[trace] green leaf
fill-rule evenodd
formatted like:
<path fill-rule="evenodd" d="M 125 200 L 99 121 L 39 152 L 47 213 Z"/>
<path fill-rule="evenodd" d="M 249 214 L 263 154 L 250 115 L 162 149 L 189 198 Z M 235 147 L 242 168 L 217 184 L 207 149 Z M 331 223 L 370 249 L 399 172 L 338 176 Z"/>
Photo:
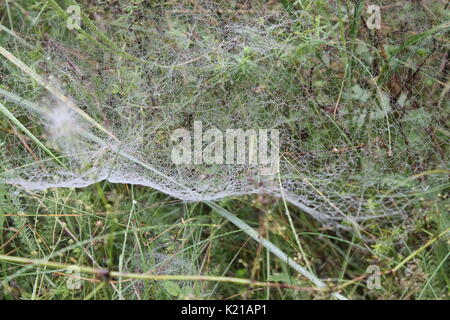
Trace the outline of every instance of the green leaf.
<path fill-rule="evenodd" d="M 172 296 L 176 297 L 180 295 L 181 290 L 179 286 L 176 282 L 172 281 L 163 281 L 162 284 L 163 288 Z"/>

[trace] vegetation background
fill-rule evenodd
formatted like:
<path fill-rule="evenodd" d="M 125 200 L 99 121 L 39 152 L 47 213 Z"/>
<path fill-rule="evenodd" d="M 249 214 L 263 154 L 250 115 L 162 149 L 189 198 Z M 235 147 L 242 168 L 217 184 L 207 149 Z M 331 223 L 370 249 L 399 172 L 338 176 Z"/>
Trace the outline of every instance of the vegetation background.
<path fill-rule="evenodd" d="M 336 148 L 333 143 L 339 139 L 338 125 L 350 138 L 348 146 L 357 152 L 352 163 L 358 170 L 339 186 L 342 195 L 364 189 L 372 197 L 374 207 L 379 196 L 389 195 L 394 207 L 397 199 L 407 199 L 402 216 L 362 221 L 363 234 L 324 225 L 294 206 L 286 208 L 282 200 L 264 195 L 253 195 L 223 199 L 218 204 L 250 225 L 298 263 L 326 282 L 327 288 L 319 289 L 234 225 L 203 203 L 185 203 L 145 187 L 103 182 L 80 189 L 58 188 L 36 193 L 0 182 L 0 299 L 330 299 L 330 292 L 338 292 L 351 299 L 447 299 L 449 286 L 449 179 L 448 161 L 450 132 L 449 125 L 449 2 L 444 0 L 385 1 L 315 0 L 245 1 L 220 2 L 222 23 L 232 22 L 238 14 L 252 20 L 256 12 L 283 11 L 297 19 L 289 34 L 279 36 L 294 39 L 295 46 L 283 56 L 290 64 L 281 76 L 302 87 L 300 95 L 310 97 L 312 123 L 298 138 L 328 155 L 343 154 L 350 150 Z M 92 39 L 117 47 L 134 40 L 127 34 L 138 34 L 146 26 L 143 17 L 169 11 L 182 5 L 191 10 L 204 10 L 203 2 L 194 0 L 178 1 L 115 0 L 77 1 L 83 13 L 83 24 L 112 24 L 124 32 L 108 33 L 106 40 L 95 33 L 80 33 L 76 38 L 66 27 L 63 9 L 77 3 L 71 0 L 3 0 L 0 4 L 0 99 L 2 114 L 0 118 L 0 173 L 10 170 L 22 152 L 31 154 L 48 147 L 43 128 L 11 101 L 12 94 L 34 102 L 46 94 L 44 90 L 19 63 L 48 79 L 51 75 L 45 67 L 49 45 L 64 58 L 81 46 L 80 55 L 92 45 Z M 371 80 L 390 97 L 388 118 L 392 125 L 389 134 L 377 131 L 378 119 L 367 116 L 365 109 L 374 93 Z M 238 72 L 248 82 L 258 83 L 258 74 L 245 69 L 252 63 L 252 56 L 237 52 Z M 370 16 L 365 9 L 372 4 L 381 7 L 381 30 L 366 27 Z M 133 83 L 133 71 L 122 70 L 124 79 L 132 79 L 119 90 L 129 91 Z M 315 126 L 314 118 L 328 121 L 328 125 Z M 379 287 L 373 276 L 378 269 L 381 273 Z M 67 57 L 62 63 L 78 69 Z M 259 85 L 255 90 L 277 90 Z M 325 62 L 323 52 L 331 53 Z M 86 107 L 87 114 L 96 112 Z M 237 76 L 221 73 L 221 77 Z M 92 91 L 99 96 L 104 92 Z"/>

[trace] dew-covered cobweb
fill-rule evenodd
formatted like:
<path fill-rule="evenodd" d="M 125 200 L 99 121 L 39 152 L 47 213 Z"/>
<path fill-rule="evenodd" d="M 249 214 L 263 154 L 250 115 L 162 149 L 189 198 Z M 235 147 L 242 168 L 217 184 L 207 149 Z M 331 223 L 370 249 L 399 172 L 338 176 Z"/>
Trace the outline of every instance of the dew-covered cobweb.
<path fill-rule="evenodd" d="M 291 203 L 324 223 L 335 224 L 347 219 L 356 220 L 402 214 L 407 197 L 391 200 L 374 196 L 375 192 L 387 189 L 396 178 L 395 172 L 390 172 L 390 181 L 377 179 L 378 173 L 392 170 L 391 164 L 406 155 L 395 147 L 395 122 L 387 123 L 387 116 L 391 111 L 390 94 L 371 84 L 371 73 L 366 73 L 367 83 L 352 83 L 352 88 L 340 92 L 345 69 L 338 64 L 343 50 L 331 35 L 330 27 L 316 28 L 317 19 L 303 12 L 256 10 L 251 14 L 230 16 L 208 1 L 199 1 L 203 9 L 195 10 L 174 6 L 169 10 L 158 8 L 132 22 L 113 18 L 106 14 L 92 17 L 97 28 L 83 20 L 82 30 L 69 30 L 40 39 L 44 52 L 39 64 L 31 67 L 48 83 L 47 91 L 42 91 L 39 99 L 32 101 L 14 95 L 13 86 L 5 97 L 14 107 L 16 117 L 25 115 L 31 120 L 26 126 L 43 128 L 42 136 L 53 157 L 36 146 L 27 151 L 16 136 L 11 136 L 4 151 L 11 168 L 2 174 L 2 179 L 12 185 L 29 190 L 41 190 L 58 187 L 82 188 L 100 181 L 148 186 L 183 201 L 219 200 L 226 197 L 253 194 L 271 195 Z M 280 159 L 278 169 L 274 175 L 261 175 L 259 166 L 236 164 L 207 164 L 175 165 L 170 157 L 174 143 L 170 138 L 175 129 L 181 128 L 192 129 L 194 121 L 201 121 L 205 130 L 214 127 L 224 132 L 229 128 L 254 129 L 277 129 L 280 133 Z M 371 50 L 364 44 L 358 42 L 353 67 L 363 71 Z M 350 98 L 364 103 L 365 108 L 351 109 L 346 107 Z M 367 126 L 371 127 L 371 137 L 362 133 Z M 432 26 L 422 23 L 423 31 Z"/>

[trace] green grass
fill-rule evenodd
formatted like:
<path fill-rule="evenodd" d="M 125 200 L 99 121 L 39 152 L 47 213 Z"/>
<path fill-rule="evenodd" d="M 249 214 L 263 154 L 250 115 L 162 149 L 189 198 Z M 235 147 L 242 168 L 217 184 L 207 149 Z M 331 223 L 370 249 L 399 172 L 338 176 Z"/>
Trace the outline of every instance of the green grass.
<path fill-rule="evenodd" d="M 316 176 L 298 172 L 300 179 L 329 206 L 348 195 L 357 194 L 365 202 L 345 207 L 345 212 L 363 211 L 369 218 L 338 227 L 322 223 L 283 199 L 262 194 L 226 198 L 217 202 L 185 203 L 147 187 L 102 182 L 83 188 L 56 188 L 35 192 L 5 183 L 2 176 L 21 166 L 34 165 L 46 168 L 48 163 L 71 164 L 47 138 L 47 133 L 35 114 L 48 102 L 48 92 L 67 100 L 70 95 L 86 103 L 72 108 L 106 136 L 113 136 L 102 124 L 105 114 L 94 105 L 112 90 L 118 101 L 132 101 L 132 94 L 138 91 L 146 66 L 160 68 L 161 73 L 192 68 L 191 63 L 167 64 L 171 57 L 138 57 L 128 48 L 155 31 L 146 28 L 141 16 L 174 7 L 174 1 L 146 4 L 142 1 L 81 1 L 83 28 L 79 33 L 70 32 L 65 26 L 66 8 L 75 1 L 50 1 L 12 0 L 0 5 L 0 299 L 332 299 L 338 293 L 350 299 L 447 299 L 449 284 L 449 151 L 448 54 L 449 10 L 444 10 L 445 1 L 424 1 L 397 6 L 391 1 L 359 1 L 355 8 L 352 1 L 282 1 L 278 4 L 251 1 L 258 8 L 288 11 L 288 15 L 297 19 L 290 29 L 276 35 L 289 44 L 272 57 L 258 57 L 256 48 L 247 48 L 229 59 L 208 51 L 205 55 L 218 62 L 204 86 L 228 87 L 230 97 L 240 103 L 252 104 L 244 90 L 255 87 L 271 98 L 278 96 L 294 105 L 299 98 L 309 107 L 300 124 L 298 109 L 287 107 L 280 112 L 269 106 L 257 115 L 261 123 L 270 123 L 277 111 L 287 119 L 282 128 L 300 142 L 286 147 L 283 158 L 294 166 L 302 151 L 314 152 L 314 163 L 308 164 L 310 172 L 325 171 L 343 162 L 353 169 L 331 183 L 316 188 Z M 98 52 L 113 55 L 108 66 L 119 74 L 107 81 L 90 73 L 92 88 L 70 79 L 71 71 L 58 76 L 65 81 L 64 93 L 45 79 L 61 68 L 75 68 L 69 59 L 77 54 L 84 66 L 88 66 Z M 370 3 L 382 5 L 382 31 L 370 31 L 365 26 L 365 5 Z M 197 92 L 187 85 L 163 99 L 178 104 L 181 111 L 198 98 Z M 65 49 L 53 49 L 62 60 L 48 62 L 46 36 Z M 369 266 L 376 266 L 381 272 L 381 289 L 367 287 L 373 275 L 367 272 Z M 216 92 L 210 90 L 201 97 L 207 102 L 214 101 Z M 234 20 L 233 15 L 223 14 L 219 23 L 226 25 Z M 269 59 L 276 70 L 268 72 L 260 66 Z M 177 21 L 172 24 L 174 34 L 187 26 Z M 403 214 L 370 219 L 371 213 Z M 81 288 L 70 286 L 81 276 Z M 78 265 L 79 277 L 70 270 Z M 188 8 L 198 1 L 185 1 Z M 106 19 L 100 23 L 94 12 Z M 133 157 L 120 150 L 119 156 Z"/>

